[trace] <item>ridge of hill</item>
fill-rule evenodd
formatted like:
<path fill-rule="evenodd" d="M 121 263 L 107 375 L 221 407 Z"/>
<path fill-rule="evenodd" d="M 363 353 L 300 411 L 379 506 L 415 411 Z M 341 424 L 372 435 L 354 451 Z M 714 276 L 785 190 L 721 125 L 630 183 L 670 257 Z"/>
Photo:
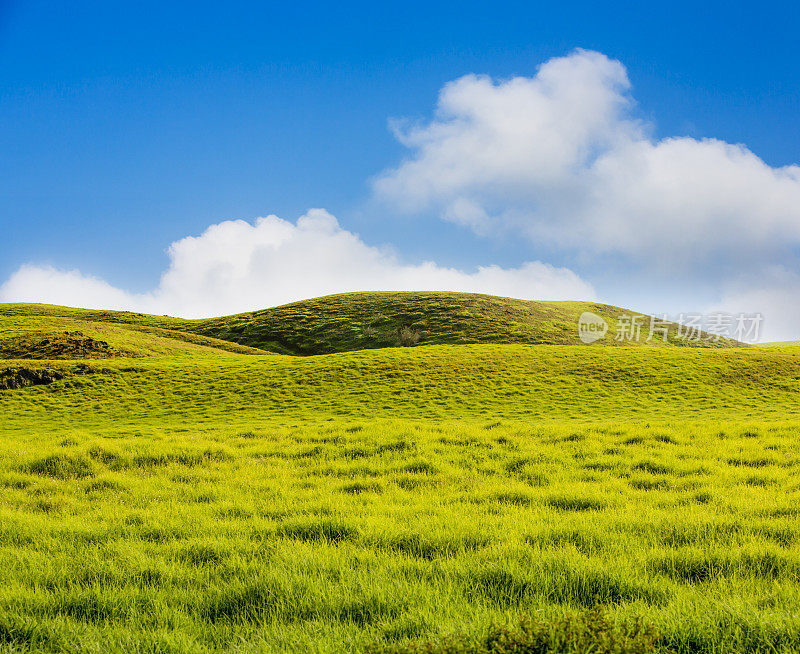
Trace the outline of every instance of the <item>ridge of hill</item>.
<path fill-rule="evenodd" d="M 33 315 L 69 317 L 86 321 L 118 323 L 199 335 L 262 350 L 291 355 L 312 355 L 388 347 L 441 344 L 540 344 L 579 345 L 578 320 L 585 311 L 595 314 L 608 323 L 608 333 L 598 344 L 609 345 L 700 347 L 726 347 L 743 345 L 730 339 L 713 340 L 705 333 L 696 341 L 680 338 L 677 323 L 669 323 L 666 342 L 661 334 L 647 341 L 651 316 L 619 307 L 593 302 L 563 301 L 542 302 L 466 293 L 444 292 L 361 292 L 332 295 L 296 302 L 276 307 L 228 316 L 192 320 L 127 312 L 77 309 L 48 305 L 0 304 L 0 316 Z M 634 318 L 641 324 L 641 337 L 637 340 L 616 340 L 622 315 Z"/>

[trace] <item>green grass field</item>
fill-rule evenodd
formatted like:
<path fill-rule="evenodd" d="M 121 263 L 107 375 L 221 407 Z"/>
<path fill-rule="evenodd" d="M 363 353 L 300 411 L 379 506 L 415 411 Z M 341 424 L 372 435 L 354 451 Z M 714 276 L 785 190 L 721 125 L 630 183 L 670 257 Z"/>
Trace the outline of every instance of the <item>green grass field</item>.
<path fill-rule="evenodd" d="M 27 305 L 0 305 L 0 383 L 43 370 L 51 382 L 0 391 L 0 651 L 101 652 L 792 652 L 800 650 L 800 347 L 616 347 L 557 344 L 547 340 L 584 309 L 577 306 L 557 319 L 528 319 L 523 344 L 491 322 L 502 301 L 464 321 L 455 343 L 472 338 L 486 344 L 447 344 L 448 327 L 426 309 L 416 325 L 390 304 L 382 306 L 386 335 L 413 328 L 423 335 L 415 348 L 358 341 L 376 307 L 354 310 L 353 329 L 338 337 L 330 316 L 312 328 L 292 315 L 281 323 L 282 340 L 252 336 L 264 326 L 253 317 L 239 332 L 234 319 L 198 321 Z M 294 350 L 333 349 L 335 353 L 301 357 L 270 353 Z"/>

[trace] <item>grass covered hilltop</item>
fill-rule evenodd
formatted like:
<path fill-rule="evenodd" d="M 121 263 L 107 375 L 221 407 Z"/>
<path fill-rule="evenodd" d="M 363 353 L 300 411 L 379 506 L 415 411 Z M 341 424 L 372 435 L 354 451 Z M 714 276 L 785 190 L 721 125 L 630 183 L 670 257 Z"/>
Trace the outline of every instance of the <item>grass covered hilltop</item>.
<path fill-rule="evenodd" d="M 800 345 L 685 347 L 672 331 L 668 343 L 621 346 L 611 338 L 587 347 L 577 341 L 577 317 L 586 309 L 606 318 L 614 331 L 618 308 L 578 303 L 538 303 L 450 293 L 366 293 L 334 296 L 236 316 L 199 321 L 38 305 L 0 305 L 0 652 L 504 652 L 794 652 L 800 649 L 800 455 Z"/>

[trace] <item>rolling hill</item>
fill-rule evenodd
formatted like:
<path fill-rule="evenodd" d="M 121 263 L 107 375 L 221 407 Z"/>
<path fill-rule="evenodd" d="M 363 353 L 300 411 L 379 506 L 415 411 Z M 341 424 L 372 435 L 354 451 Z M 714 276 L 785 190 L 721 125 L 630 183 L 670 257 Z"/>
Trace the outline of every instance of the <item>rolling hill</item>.
<path fill-rule="evenodd" d="M 729 339 L 717 341 L 706 338 L 690 342 L 678 337 L 678 325 L 670 323 L 666 343 L 659 337 L 649 342 L 645 341 L 650 317 L 637 312 L 605 304 L 581 302 L 538 302 L 476 294 L 440 292 L 366 292 L 333 295 L 225 317 L 191 320 L 126 312 L 85 310 L 47 305 L 0 304 L 0 317 L 68 318 L 88 322 L 110 323 L 194 334 L 261 350 L 292 355 L 311 355 L 399 346 L 458 344 L 540 344 L 579 345 L 578 320 L 582 313 L 591 312 L 605 319 L 610 331 L 599 343 L 604 345 L 721 347 L 742 345 Z M 636 316 L 644 327 L 639 341 L 615 341 L 619 316 Z"/>
<path fill-rule="evenodd" d="M 242 354 L 269 354 L 264 351 L 207 336 L 150 325 L 99 320 L 97 315 L 92 315 L 91 319 L 78 317 L 81 313 L 66 308 L 59 316 L 57 311 L 41 314 L 35 313 L 40 305 L 29 305 L 27 313 L 18 310 L 15 305 L 0 305 L 0 359 L 29 359 L 48 360 L 71 359 L 103 359 L 123 357 L 139 357 L 155 355 L 176 355 L 209 352 L 224 352 Z"/>

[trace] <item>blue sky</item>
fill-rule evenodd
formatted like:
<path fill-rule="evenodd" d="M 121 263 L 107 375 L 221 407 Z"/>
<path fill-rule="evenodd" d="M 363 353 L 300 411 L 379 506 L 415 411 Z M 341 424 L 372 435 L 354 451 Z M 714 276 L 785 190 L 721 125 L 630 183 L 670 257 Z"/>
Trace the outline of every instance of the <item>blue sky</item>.
<path fill-rule="evenodd" d="M 643 127 L 636 140 L 659 144 L 673 136 L 743 145 L 772 172 L 800 162 L 800 11 L 795 3 L 530 3 L 305 3 L 65 3 L 0 1 L 0 225 L 3 231 L 0 282 L 8 279 L 2 299 L 39 299 L 87 304 L 152 294 L 175 259 L 166 252 L 171 243 L 183 243 L 225 220 L 276 215 L 292 225 L 311 208 L 324 208 L 373 255 L 391 259 L 387 274 L 420 286 L 423 272 L 403 269 L 427 261 L 468 274 L 489 266 L 516 271 L 530 261 L 568 271 L 555 280 L 534 271 L 502 282 L 433 274 L 431 284 L 469 285 L 530 298 L 549 283 L 574 295 L 590 288 L 598 299 L 651 311 L 711 310 L 776 311 L 800 288 L 796 255 L 800 249 L 790 205 L 795 191 L 777 178 L 751 190 L 757 201 L 741 218 L 712 203 L 691 222 L 709 221 L 708 229 L 660 254 L 644 238 L 618 247 L 596 234 L 613 228 L 576 223 L 566 231 L 585 234 L 587 246 L 555 233 L 574 213 L 540 177 L 523 181 L 530 193 L 505 185 L 520 177 L 504 163 L 492 186 L 473 190 L 487 176 L 480 151 L 459 189 L 439 185 L 405 208 L 408 185 L 380 191 L 378 181 L 411 160 L 424 178 L 447 174 L 432 163 L 440 150 L 401 143 L 388 125 L 391 118 L 406 118 L 413 125 L 435 127 L 437 98 L 448 83 L 470 74 L 488 75 L 496 88 L 515 76 L 533 81 L 541 65 L 583 49 L 603 55 L 586 69 L 597 76 L 617 61 L 630 84 L 616 93 L 629 101 L 621 116 L 610 117 L 616 143 L 633 122 Z M 309 277 L 304 286 L 280 279 L 266 263 L 246 274 L 271 273 L 264 286 L 289 285 L 286 297 L 315 290 L 314 277 L 330 277 L 325 268 L 297 265 L 292 274 Z M 648 212 L 632 190 L 616 192 L 607 220 L 634 205 Z M 710 249 L 701 244 L 723 224 L 742 236 Z M 480 225 L 453 212 L 467 200 L 489 217 Z M 773 335 L 790 338 L 796 315 L 777 315 Z M 238 300 L 251 309 L 284 295 L 254 293 Z M 78 275 L 128 295 L 92 295 L 97 286 L 77 283 Z M 374 273 L 361 268 L 345 275 L 343 290 Z M 326 246 L 324 240 L 292 250 L 293 261 Z M 719 194 L 739 179 L 735 173 L 708 183 Z M 220 261 L 204 266 L 193 260 L 184 273 L 207 275 Z M 62 285 L 47 280 L 44 271 L 76 274 Z M 442 129 L 470 118 L 468 113 L 438 120 Z M 594 132 L 587 147 L 616 150 Z M 764 239 L 743 223 L 749 215 L 763 227 Z M 24 266 L 38 269 L 39 277 L 13 278 Z M 596 182 L 594 169 L 576 181 L 583 188 Z M 173 309 L 200 314 L 188 300 Z M 702 169 L 703 153 L 685 155 Z M 740 170 L 749 179 L 761 173 L 745 166 Z M 515 108 L 502 105 L 496 122 Z M 507 141 L 487 145 L 494 153 Z M 494 93 L 476 84 L 474 93 Z M 532 149 L 543 138 L 532 134 Z"/>

